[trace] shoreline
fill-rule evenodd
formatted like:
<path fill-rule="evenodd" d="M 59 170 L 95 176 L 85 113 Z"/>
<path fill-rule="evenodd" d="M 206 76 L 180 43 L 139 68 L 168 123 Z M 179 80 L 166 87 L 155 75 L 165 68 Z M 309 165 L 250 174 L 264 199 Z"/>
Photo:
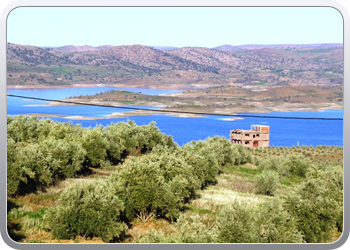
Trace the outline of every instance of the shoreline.
<path fill-rule="evenodd" d="M 28 117 L 33 117 L 48 118 L 52 117 L 68 119 L 73 120 L 103 120 L 107 119 L 131 117 L 140 116 L 147 116 L 162 115 L 173 116 L 181 118 L 210 118 L 206 115 L 195 114 L 179 113 L 173 113 L 170 111 L 165 113 L 165 112 L 148 111 L 142 110 L 134 110 L 136 111 L 122 112 L 117 112 L 105 115 L 102 117 L 98 117 L 76 116 L 69 115 L 49 114 L 41 114 L 37 113 L 27 114 L 21 114 Z M 246 118 L 239 117 L 239 114 L 246 114 L 251 112 L 238 112 L 229 117 L 220 119 L 223 121 L 230 121 L 243 120 Z M 318 110 L 304 110 L 282 111 L 271 111 L 274 112 L 291 112 L 296 111 L 309 112 L 307 111 L 316 112 L 322 112 L 325 110 L 344 110 L 342 109 L 322 109 Z M 254 112 L 253 114 L 272 113 L 270 112 Z M 221 114 L 215 114 L 219 116 Z"/>
<path fill-rule="evenodd" d="M 343 110 L 344 108 L 343 106 L 339 105 L 333 103 L 333 105 L 330 104 L 329 103 L 327 107 L 311 108 L 307 107 L 280 107 L 282 106 L 271 107 L 268 109 L 265 108 L 253 111 L 237 110 L 234 111 L 234 115 L 241 113 L 241 114 L 246 113 L 259 113 L 284 112 L 293 112 L 302 111 L 309 112 L 307 111 L 321 112 L 324 110 Z M 61 106 L 63 107 L 68 106 L 86 106 L 84 105 L 65 103 L 59 103 L 51 102 L 48 104 L 35 104 L 23 105 L 26 106 L 40 107 Z M 168 110 L 167 108 L 161 108 L 158 110 L 163 110 L 168 112 L 156 112 L 159 113 L 163 113 L 170 114 L 173 112 L 177 112 L 173 114 L 176 114 L 178 111 L 180 114 L 181 110 L 175 109 Z M 103 102 L 96 102 L 95 104 L 103 105 L 105 103 Z M 220 115 L 220 113 L 218 113 L 212 112 L 213 115 Z M 155 108 L 157 107 L 150 106 L 146 106 L 151 108 Z M 203 115 L 201 114 L 188 114 L 191 115 Z M 189 112 L 191 111 L 183 110 L 181 111 L 185 112 Z M 115 105 L 116 107 L 119 106 L 126 106 L 124 105 Z M 196 111 L 198 112 L 192 112 L 195 113 L 201 113 L 201 111 Z M 93 104 L 91 103 L 87 103 L 88 105 Z M 134 105 L 126 105 L 129 106 L 136 106 Z M 137 112 L 135 111 L 129 111 L 132 112 Z"/>
<path fill-rule="evenodd" d="M 124 112 L 117 112 L 109 114 L 104 117 L 94 117 L 74 116 L 64 115 L 42 114 L 37 114 L 33 113 L 28 115 L 42 117 L 61 117 L 69 119 L 86 120 L 93 120 L 139 116 L 162 115 L 167 115 L 188 118 L 204 118 L 208 116 L 202 113 L 205 111 L 213 115 L 228 114 L 232 114 L 233 118 L 237 118 L 237 114 L 258 114 L 276 112 L 293 112 L 302 111 L 306 112 L 308 111 L 321 112 L 324 110 L 343 110 L 345 106 L 334 102 L 330 103 L 320 102 L 322 103 L 312 102 L 309 103 L 280 103 L 275 106 L 271 106 L 270 104 L 261 104 L 257 107 L 249 108 L 249 107 L 221 109 L 215 109 L 205 110 L 200 108 L 194 109 L 182 109 L 178 107 L 165 107 L 158 109 L 166 112 L 152 112 L 152 114 L 148 111 L 139 110 Z M 33 89 L 37 88 L 46 89 L 76 88 L 83 87 L 117 87 L 124 88 L 122 87 L 134 88 L 141 87 L 145 88 L 145 86 L 140 86 L 135 84 L 131 86 L 124 84 L 74 84 L 76 85 L 64 86 L 45 86 L 29 85 L 25 86 L 21 85 L 12 85 L 7 88 L 12 89 Z M 23 106 L 41 106 L 45 107 L 56 106 L 66 107 L 71 106 L 83 106 L 85 105 L 80 105 L 65 103 L 50 102 L 47 104 L 28 104 Z M 103 101 L 90 101 L 85 104 L 107 104 Z M 114 103 L 108 103 L 116 106 L 126 106 L 124 104 L 116 102 Z M 148 89 L 162 89 L 158 86 L 148 86 Z M 178 90 L 180 86 L 171 85 L 163 87 L 176 87 Z M 126 105 L 127 106 L 136 106 L 139 104 L 135 103 Z M 179 94 L 163 94 L 166 95 L 174 96 Z M 232 119 L 228 116 L 227 120 L 238 120 L 236 119 Z M 198 87 L 198 83 L 197 85 L 191 85 L 191 87 Z M 152 103 L 148 107 L 153 108 Z M 69 99 L 60 99 L 64 101 Z M 182 112 L 189 112 L 189 113 L 180 113 Z M 188 114 L 191 112 L 194 114 Z"/>
<path fill-rule="evenodd" d="M 111 87 L 132 88 L 156 89 L 174 89 L 185 90 L 193 88 L 204 88 L 216 86 L 217 85 L 198 84 L 188 85 L 184 84 L 172 85 L 161 86 L 157 85 L 134 84 L 133 84 L 118 83 L 114 84 L 83 84 L 61 85 L 52 86 L 48 85 L 7 85 L 7 89 L 55 89 L 70 88 L 91 87 L 91 88 L 98 87 Z"/>

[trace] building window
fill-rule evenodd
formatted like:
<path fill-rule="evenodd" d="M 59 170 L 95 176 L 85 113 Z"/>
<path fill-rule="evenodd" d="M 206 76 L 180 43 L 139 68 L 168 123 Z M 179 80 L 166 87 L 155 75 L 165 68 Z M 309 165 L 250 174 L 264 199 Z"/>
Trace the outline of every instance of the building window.
<path fill-rule="evenodd" d="M 245 134 L 246 137 L 249 137 L 249 134 Z"/>
<path fill-rule="evenodd" d="M 251 143 L 248 141 L 245 142 L 246 146 L 247 145 Z"/>

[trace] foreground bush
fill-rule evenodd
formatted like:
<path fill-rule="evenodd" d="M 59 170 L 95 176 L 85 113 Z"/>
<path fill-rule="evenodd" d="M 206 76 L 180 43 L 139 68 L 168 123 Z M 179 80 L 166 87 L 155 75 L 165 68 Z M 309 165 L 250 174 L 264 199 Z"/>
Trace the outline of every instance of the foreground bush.
<path fill-rule="evenodd" d="M 60 239 L 73 239 L 77 236 L 90 237 L 99 236 L 103 241 L 108 242 L 113 241 L 123 236 L 128 227 L 120 219 L 120 215 L 124 208 L 123 202 L 115 195 L 115 192 L 111 186 L 105 183 L 95 182 L 87 183 L 77 184 L 64 191 L 61 195 L 59 201 L 59 205 L 48 210 L 44 218 L 51 232 L 53 237 Z"/>
<path fill-rule="evenodd" d="M 246 204 L 240 205 L 237 201 L 229 207 L 226 207 L 221 211 L 217 217 L 216 223 L 218 226 L 218 241 L 222 243 L 254 243 L 259 242 L 256 233 L 252 230 L 254 230 L 253 217 L 253 212 Z"/>
<path fill-rule="evenodd" d="M 199 215 L 193 216 L 182 214 L 174 225 L 171 235 L 161 230 L 151 230 L 144 234 L 136 237 L 135 242 L 140 243 L 300 243 L 304 242 L 303 236 L 297 227 L 297 220 L 289 213 L 284 209 L 282 200 L 271 200 L 258 207 L 251 208 L 247 203 L 239 203 L 236 201 L 232 204 L 223 208 L 216 216 L 216 221 L 208 227 L 207 223 L 203 223 Z"/>
<path fill-rule="evenodd" d="M 136 214 L 141 220 L 146 221 L 153 216 L 157 216 L 166 218 L 173 220 L 179 216 L 179 213 L 187 200 L 194 196 L 195 192 L 200 186 L 198 179 L 191 173 L 191 166 L 186 163 L 183 159 L 175 157 L 173 154 L 165 154 L 152 153 L 141 157 L 133 157 L 126 161 L 123 170 L 111 176 L 111 183 L 117 188 L 117 195 L 125 202 L 125 215 L 127 220 L 131 220 Z"/>
<path fill-rule="evenodd" d="M 242 156 L 235 149 L 225 138 L 215 137 L 202 141 L 189 143 L 180 148 L 156 146 L 151 153 L 141 157 L 132 157 L 125 161 L 123 169 L 113 174 L 110 179 L 112 185 L 116 187 L 118 197 L 122 199 L 125 205 L 125 216 L 126 220 L 130 220 L 137 216 L 142 220 L 146 221 L 153 216 L 166 218 L 172 221 L 178 218 L 186 203 L 195 198 L 197 190 L 204 187 L 210 183 L 215 183 L 220 167 L 225 164 L 233 163 Z"/>
<path fill-rule="evenodd" d="M 12 117 L 8 116 L 7 121 L 7 142 L 8 146 L 7 163 L 7 186 L 9 195 L 14 195 L 27 192 L 32 192 L 38 189 L 43 189 L 49 185 L 54 184 L 56 180 L 73 177 L 91 167 L 97 168 L 104 167 L 108 168 L 113 164 L 117 164 L 121 162 L 130 154 L 136 153 L 138 154 L 151 152 L 154 147 L 158 145 L 175 149 L 176 145 L 171 136 L 164 135 L 152 122 L 148 125 L 138 126 L 131 121 L 112 124 L 106 127 L 98 126 L 94 128 L 82 128 L 79 124 L 75 126 L 71 123 L 65 123 L 55 122 L 49 119 L 39 119 L 35 117 L 27 118 L 24 116 L 18 116 Z"/>
<path fill-rule="evenodd" d="M 60 167 L 59 161 L 52 158 L 52 154 L 46 155 L 38 144 L 28 143 L 19 143 L 15 144 L 10 138 L 8 141 L 7 168 L 7 190 L 9 195 L 17 194 L 20 190 L 27 191 L 34 191 L 39 188 L 52 184 L 55 176 L 52 172 L 57 172 Z"/>
<path fill-rule="evenodd" d="M 343 172 L 342 167 L 338 166 L 339 167 L 331 167 L 325 170 L 320 170 L 315 168 L 310 170 L 307 174 L 308 180 L 301 185 L 295 194 L 291 194 L 287 199 L 285 207 L 298 221 L 298 228 L 305 236 L 305 240 L 308 242 L 325 242 L 329 241 L 333 231 L 342 232 L 343 228 Z"/>
<path fill-rule="evenodd" d="M 219 213 L 216 223 L 218 228 L 218 241 L 222 243 L 299 243 L 303 242 L 303 235 L 297 230 L 297 221 L 288 212 L 284 210 L 282 201 L 278 200 L 273 200 L 263 204 L 260 208 L 250 208 L 245 204 L 233 203 L 230 207 L 226 207 L 223 211 Z"/>

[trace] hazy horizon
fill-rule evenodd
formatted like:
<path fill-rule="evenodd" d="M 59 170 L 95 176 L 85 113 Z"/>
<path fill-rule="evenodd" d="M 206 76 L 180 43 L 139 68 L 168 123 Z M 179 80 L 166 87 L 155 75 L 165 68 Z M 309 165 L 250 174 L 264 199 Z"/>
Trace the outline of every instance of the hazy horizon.
<path fill-rule="evenodd" d="M 67 46 L 71 46 L 82 47 L 87 46 L 97 48 L 95 47 L 112 46 L 132 46 L 137 45 L 153 47 L 177 48 L 192 47 L 196 47 L 200 48 L 205 46 L 186 46 L 180 47 L 169 45 L 146 45 L 138 43 L 132 44 L 117 45 L 107 44 L 100 45 L 94 46 L 87 44 L 82 45 L 68 44 L 60 46 L 47 46 L 45 45 L 41 46 L 30 44 L 23 44 L 8 42 L 8 43 L 12 44 L 16 44 L 26 46 L 32 46 L 44 48 L 58 48 Z M 248 46 L 264 46 L 264 45 L 268 46 L 272 46 L 293 45 L 298 45 L 296 46 L 305 45 L 319 45 L 328 44 L 343 45 L 343 43 L 299 43 L 301 44 L 293 43 L 272 44 L 260 44 L 257 43 L 253 44 L 243 44 L 237 45 L 225 44 L 219 45 L 212 47 L 204 47 L 207 48 L 214 48 L 222 46 L 231 46 L 235 47 Z"/>
<path fill-rule="evenodd" d="M 115 46 L 138 44 L 149 46 L 194 47 L 205 47 L 210 48 L 228 44 L 234 46 L 247 45 L 308 44 L 343 43 L 343 20 L 341 14 L 335 9 L 331 7 L 19 7 L 10 12 L 7 22 L 7 41 L 16 44 L 29 44 L 40 47 L 60 47 L 69 45 L 82 46 L 87 45 L 95 47 L 111 44 Z"/>

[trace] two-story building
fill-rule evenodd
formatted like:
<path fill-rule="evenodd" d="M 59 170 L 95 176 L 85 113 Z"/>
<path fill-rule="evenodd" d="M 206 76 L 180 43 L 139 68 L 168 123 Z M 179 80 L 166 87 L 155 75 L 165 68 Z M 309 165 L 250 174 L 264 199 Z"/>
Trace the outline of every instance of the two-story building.
<path fill-rule="evenodd" d="M 270 130 L 269 126 L 259 125 L 251 125 L 251 130 L 244 130 L 240 129 L 232 130 L 230 131 L 230 135 L 231 143 L 236 144 L 241 144 L 246 147 L 252 147 L 250 148 L 259 147 L 269 147 L 269 138 Z"/>

